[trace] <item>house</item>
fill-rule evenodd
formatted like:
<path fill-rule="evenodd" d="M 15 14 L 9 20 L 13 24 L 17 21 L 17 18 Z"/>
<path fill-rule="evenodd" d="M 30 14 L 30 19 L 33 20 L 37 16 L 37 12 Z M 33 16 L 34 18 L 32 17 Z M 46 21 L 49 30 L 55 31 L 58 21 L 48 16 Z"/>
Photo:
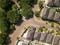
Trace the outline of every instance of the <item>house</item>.
<path fill-rule="evenodd" d="M 55 36 L 53 39 L 52 45 L 58 45 L 59 39 L 60 41 L 60 36 Z"/>
<path fill-rule="evenodd" d="M 47 33 L 45 33 L 41 32 L 40 40 L 41 42 L 45 42 L 46 40 Z"/>
<path fill-rule="evenodd" d="M 57 13 L 56 11 L 54 18 L 55 21 L 59 23 L 60 23 L 60 13 Z"/>
<path fill-rule="evenodd" d="M 60 7 L 60 0 L 55 0 L 54 3 L 55 6 Z"/>
<path fill-rule="evenodd" d="M 51 44 L 52 44 L 52 41 L 54 36 L 50 33 L 51 34 L 48 34 L 46 39 L 46 43 Z"/>
<path fill-rule="evenodd" d="M 37 28 L 33 27 L 28 31 L 27 38 L 25 38 L 32 41 L 34 37 L 34 32 L 35 34 L 36 29 Z"/>
<path fill-rule="evenodd" d="M 47 6 L 53 6 L 53 0 L 48 0 Z"/>
<path fill-rule="evenodd" d="M 58 44 L 59 45 L 60 45 L 60 39 Z"/>
<path fill-rule="evenodd" d="M 54 19 L 55 13 L 56 11 L 54 9 L 50 9 L 49 12 L 48 16 L 48 20 L 53 20 Z"/>
<path fill-rule="evenodd" d="M 60 0 L 45 0 L 45 3 L 46 5 L 52 7 L 50 6 L 55 6 L 60 7 Z"/>
<path fill-rule="evenodd" d="M 48 7 L 45 7 L 42 9 L 41 16 L 42 19 L 47 19 L 49 11 L 49 8 Z"/>
<path fill-rule="evenodd" d="M 35 32 L 34 36 L 34 40 L 39 40 L 40 38 L 41 33 L 39 32 Z"/>

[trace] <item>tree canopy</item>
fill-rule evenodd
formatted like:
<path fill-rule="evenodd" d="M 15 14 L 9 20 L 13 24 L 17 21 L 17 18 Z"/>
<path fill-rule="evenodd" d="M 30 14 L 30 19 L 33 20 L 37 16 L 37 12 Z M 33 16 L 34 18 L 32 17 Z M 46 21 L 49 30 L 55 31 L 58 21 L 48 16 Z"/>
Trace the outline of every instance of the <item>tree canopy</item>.
<path fill-rule="evenodd" d="M 20 12 L 22 16 L 27 17 L 32 14 L 32 9 L 30 5 L 25 5 L 21 10 Z"/>
<path fill-rule="evenodd" d="M 10 10 L 9 12 L 8 10 L 7 16 L 8 20 L 12 23 L 16 23 L 16 22 L 19 18 L 19 16 L 16 10 Z"/>
<path fill-rule="evenodd" d="M 6 32 L 7 28 L 7 26 L 5 14 L 4 10 L 0 8 L 0 31 L 2 32 Z"/>

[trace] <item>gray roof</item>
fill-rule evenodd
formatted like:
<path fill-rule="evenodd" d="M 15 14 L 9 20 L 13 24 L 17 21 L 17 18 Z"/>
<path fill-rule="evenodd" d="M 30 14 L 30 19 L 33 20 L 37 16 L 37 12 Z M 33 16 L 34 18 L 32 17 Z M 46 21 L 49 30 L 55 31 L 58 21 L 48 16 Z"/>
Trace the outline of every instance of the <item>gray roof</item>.
<path fill-rule="evenodd" d="M 60 45 L 60 39 L 58 44 L 59 45 Z"/>
<path fill-rule="evenodd" d="M 41 13 L 42 19 L 47 19 L 49 11 L 49 8 L 45 7 L 41 10 L 43 11 Z"/>
<path fill-rule="evenodd" d="M 40 41 L 45 42 L 45 41 L 47 34 L 48 33 L 41 33 Z"/>
<path fill-rule="evenodd" d="M 53 6 L 53 1 L 52 0 L 48 0 L 48 4 L 46 5 L 50 6 Z"/>
<path fill-rule="evenodd" d="M 55 0 L 54 3 L 55 6 L 60 6 L 60 0 Z"/>
<path fill-rule="evenodd" d="M 55 10 L 51 9 L 50 8 L 48 18 L 49 20 L 53 20 L 53 19 L 55 15 Z"/>
<path fill-rule="evenodd" d="M 40 40 L 40 34 L 42 33 L 38 32 L 35 32 L 34 36 L 34 40 Z"/>
<path fill-rule="evenodd" d="M 53 44 L 52 42 L 53 45 L 58 45 L 58 44 L 60 37 L 60 36 L 55 36 L 53 40 Z"/>
<path fill-rule="evenodd" d="M 28 44 L 22 43 L 22 45 L 26 45 Z"/>
<path fill-rule="evenodd" d="M 46 43 L 51 44 L 52 44 L 52 40 L 54 36 L 52 34 L 48 34 L 46 39 Z"/>
<path fill-rule="evenodd" d="M 60 21 L 60 13 L 55 13 L 54 20 L 59 23 Z"/>
<path fill-rule="evenodd" d="M 27 37 L 28 40 L 33 40 L 34 34 L 36 30 L 36 28 L 35 27 L 31 28 L 28 32 Z"/>

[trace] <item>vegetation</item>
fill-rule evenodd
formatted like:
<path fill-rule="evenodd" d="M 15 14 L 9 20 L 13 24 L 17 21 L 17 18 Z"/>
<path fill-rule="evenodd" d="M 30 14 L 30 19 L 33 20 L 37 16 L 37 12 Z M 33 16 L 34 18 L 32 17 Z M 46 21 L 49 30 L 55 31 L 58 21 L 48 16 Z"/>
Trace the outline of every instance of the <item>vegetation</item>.
<path fill-rule="evenodd" d="M 48 32 L 48 29 L 46 28 L 44 28 L 44 32 Z"/>
<path fill-rule="evenodd" d="M 40 0 L 39 5 L 40 9 L 44 8 L 43 7 L 43 2 L 41 1 Z"/>
<path fill-rule="evenodd" d="M 36 17 L 40 17 L 40 11 L 36 11 L 35 14 Z"/>
<path fill-rule="evenodd" d="M 27 18 L 28 17 L 31 15 L 32 15 L 32 10 L 31 6 L 26 4 L 22 9 L 20 12 L 21 15 Z"/>
<path fill-rule="evenodd" d="M 56 31 L 52 30 L 51 29 L 51 33 L 54 33 Z"/>
<path fill-rule="evenodd" d="M 17 37 L 17 39 L 18 41 L 20 37 Z"/>
<path fill-rule="evenodd" d="M 12 23 L 16 23 L 19 19 L 19 16 L 16 10 L 10 10 L 9 12 L 8 10 L 7 16 L 8 20 Z"/>
<path fill-rule="evenodd" d="M 56 9 L 56 11 L 60 13 L 60 9 Z"/>
<path fill-rule="evenodd" d="M 43 32 L 43 28 L 41 27 L 39 27 L 38 32 Z"/>
<path fill-rule="evenodd" d="M 54 22 L 51 22 L 51 27 L 54 27 Z"/>
<path fill-rule="evenodd" d="M 27 17 L 31 15 L 32 13 L 32 9 L 31 5 L 33 4 L 35 0 L 28 0 L 30 1 L 24 0 L 20 0 L 19 3 L 21 7 L 21 9 L 22 9 L 19 15 L 17 8 L 17 6 L 11 1 L 13 0 L 0 0 L 0 45 L 8 45 L 4 42 L 6 42 L 6 37 L 8 37 L 10 30 L 11 32 L 14 28 L 15 30 L 15 25 L 20 18 L 20 15 L 21 13 L 22 16 Z"/>
<path fill-rule="evenodd" d="M 48 24 L 48 21 L 46 21 L 46 24 Z"/>
<path fill-rule="evenodd" d="M 56 35 L 60 35 L 60 31 L 58 32 L 57 33 Z"/>

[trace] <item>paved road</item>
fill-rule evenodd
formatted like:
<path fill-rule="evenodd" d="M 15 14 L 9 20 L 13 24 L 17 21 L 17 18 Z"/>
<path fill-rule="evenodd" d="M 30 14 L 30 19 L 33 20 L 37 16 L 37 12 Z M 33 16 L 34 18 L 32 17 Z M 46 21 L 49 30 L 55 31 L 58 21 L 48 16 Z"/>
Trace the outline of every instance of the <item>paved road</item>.
<path fill-rule="evenodd" d="M 25 27 L 28 26 L 32 25 L 36 27 L 37 28 L 40 26 L 44 26 L 49 29 L 52 29 L 56 30 L 55 26 L 53 29 L 51 26 L 50 27 L 50 23 L 46 24 L 45 21 L 41 20 L 43 19 L 36 20 L 35 16 L 34 18 L 32 18 L 28 20 L 22 19 L 24 20 L 22 24 L 20 26 L 16 26 L 16 30 L 13 32 L 14 33 L 10 35 L 11 39 L 11 43 L 8 45 L 16 45 L 17 37 L 23 33 L 21 32 L 23 32 Z M 33 9 L 34 11 L 39 11 L 39 9 L 38 5 L 35 5 Z M 38 10 L 36 10 L 36 9 L 37 9 Z"/>
<path fill-rule="evenodd" d="M 32 25 L 36 27 L 37 28 L 40 26 L 44 26 L 50 29 L 54 29 L 56 28 L 51 28 L 51 27 L 48 23 L 48 26 L 45 22 L 44 24 L 44 21 L 40 19 L 39 23 L 38 21 L 37 21 L 33 18 L 32 18 L 28 20 L 24 20 L 22 24 L 20 26 L 16 26 L 16 30 L 13 32 L 14 33 L 10 35 L 11 39 L 11 43 L 8 45 L 15 45 L 17 40 L 17 37 L 23 33 L 21 32 L 23 32 L 25 27 L 28 26 Z"/>

